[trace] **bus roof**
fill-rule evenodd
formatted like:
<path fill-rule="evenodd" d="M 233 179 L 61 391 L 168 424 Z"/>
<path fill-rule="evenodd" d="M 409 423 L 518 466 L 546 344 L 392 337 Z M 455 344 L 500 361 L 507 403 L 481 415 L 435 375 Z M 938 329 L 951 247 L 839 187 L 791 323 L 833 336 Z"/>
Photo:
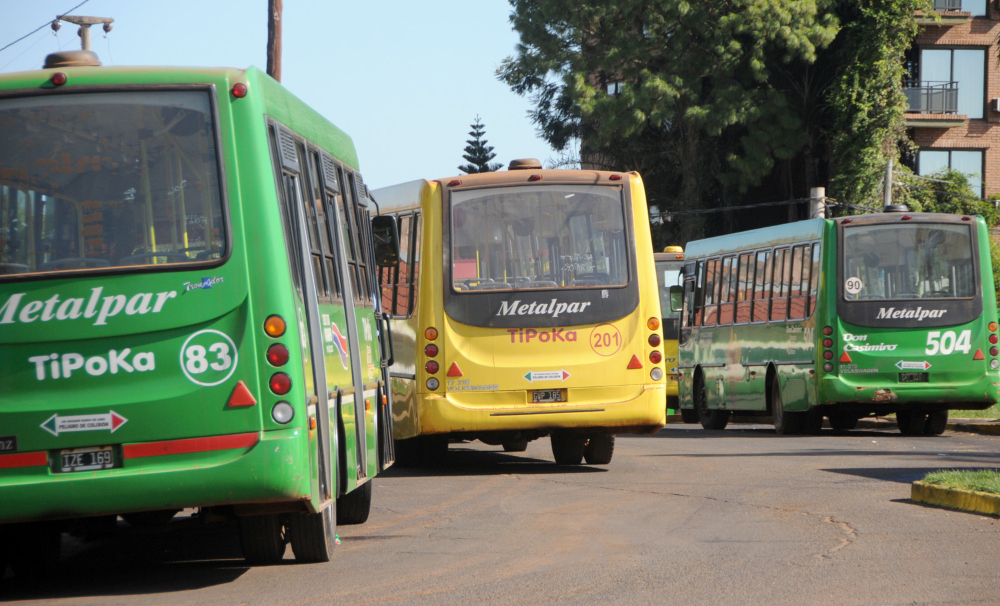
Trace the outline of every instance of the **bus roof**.
<path fill-rule="evenodd" d="M 611 175 L 618 175 L 621 179 L 620 184 L 631 178 L 640 178 L 637 172 L 563 169 L 517 169 L 515 170 L 503 170 L 492 172 L 460 175 L 436 179 L 444 185 L 456 180 L 461 181 L 461 185 L 451 186 L 450 189 L 490 186 L 503 186 L 524 184 L 529 182 L 529 177 L 534 176 L 541 178 L 530 181 L 535 184 L 542 185 L 553 182 L 566 183 L 586 183 L 599 184 L 612 182 Z"/>
<path fill-rule="evenodd" d="M 775 246 L 819 238 L 823 233 L 824 228 L 827 223 L 827 219 L 809 219 L 770 227 L 757 229 L 688 242 L 686 253 L 688 259 L 718 255 L 738 251 Z"/>
<path fill-rule="evenodd" d="M 390 212 L 419 206 L 423 188 L 428 187 L 432 184 L 423 178 L 373 190 L 372 196 L 381 212 Z"/>

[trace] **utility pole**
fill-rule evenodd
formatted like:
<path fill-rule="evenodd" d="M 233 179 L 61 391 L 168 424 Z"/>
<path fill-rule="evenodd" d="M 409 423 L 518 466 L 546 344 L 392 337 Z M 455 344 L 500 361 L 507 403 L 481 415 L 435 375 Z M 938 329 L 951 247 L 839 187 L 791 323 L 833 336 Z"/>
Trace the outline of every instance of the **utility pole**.
<path fill-rule="evenodd" d="M 276 80 L 280 82 L 281 78 L 281 58 L 282 50 L 281 39 L 282 35 L 281 18 L 283 7 L 283 0 L 268 0 L 268 9 L 269 13 L 268 20 L 267 65 L 267 74 Z"/>
<path fill-rule="evenodd" d="M 884 195 L 883 197 L 884 207 L 887 207 L 891 205 L 892 195 L 892 166 L 893 162 L 890 157 L 887 161 L 886 171 L 884 181 Z"/>
<path fill-rule="evenodd" d="M 81 39 L 81 49 L 87 51 L 91 51 L 91 43 L 90 28 L 92 25 L 103 24 L 103 30 L 107 33 L 111 31 L 114 19 L 110 18 L 79 16 L 65 15 L 58 15 L 57 20 L 52 26 L 54 30 L 58 29 L 57 24 L 58 21 L 64 21 L 75 24 L 79 26 L 78 34 Z"/>
<path fill-rule="evenodd" d="M 825 187 L 816 187 L 810 189 L 809 214 L 809 218 L 826 218 Z"/>

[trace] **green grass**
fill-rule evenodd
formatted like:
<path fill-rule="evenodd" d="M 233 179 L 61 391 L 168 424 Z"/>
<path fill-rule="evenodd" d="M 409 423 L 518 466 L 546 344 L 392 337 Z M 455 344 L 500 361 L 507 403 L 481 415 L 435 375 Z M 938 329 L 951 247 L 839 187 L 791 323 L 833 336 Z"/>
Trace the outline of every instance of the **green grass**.
<path fill-rule="evenodd" d="M 930 473 L 922 480 L 927 483 L 951 489 L 973 490 L 995 494 L 1000 494 L 1000 470 L 943 470 Z"/>
<path fill-rule="evenodd" d="M 1000 419 L 1000 405 L 995 405 L 991 407 L 983 410 L 955 410 L 949 411 L 949 419 L 965 418 L 988 419 Z"/>

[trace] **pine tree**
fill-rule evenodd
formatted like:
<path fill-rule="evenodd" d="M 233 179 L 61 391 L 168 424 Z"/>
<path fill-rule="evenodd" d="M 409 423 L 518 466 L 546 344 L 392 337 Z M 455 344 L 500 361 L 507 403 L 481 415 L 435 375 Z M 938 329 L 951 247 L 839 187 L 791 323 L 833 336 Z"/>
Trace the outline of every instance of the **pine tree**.
<path fill-rule="evenodd" d="M 497 156 L 493 151 L 494 147 L 487 145 L 488 140 L 484 138 L 485 132 L 484 125 L 477 114 L 474 123 L 470 125 L 473 130 L 468 133 L 473 138 L 466 141 L 468 145 L 464 149 L 465 153 L 463 157 L 469 164 L 462 165 L 457 168 L 468 174 L 494 172 L 501 168 L 502 163 L 489 161 Z"/>

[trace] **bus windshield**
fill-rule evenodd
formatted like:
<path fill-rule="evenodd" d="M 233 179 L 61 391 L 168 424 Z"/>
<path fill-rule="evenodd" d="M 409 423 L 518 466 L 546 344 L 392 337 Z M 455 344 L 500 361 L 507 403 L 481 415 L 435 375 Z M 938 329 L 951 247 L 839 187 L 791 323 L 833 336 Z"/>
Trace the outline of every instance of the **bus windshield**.
<path fill-rule="evenodd" d="M 169 264 L 216 259 L 226 254 L 217 153 L 209 93 L 204 90 L 69 94 L 0 99 L 0 275 Z"/>
<path fill-rule="evenodd" d="M 455 291 L 620 286 L 628 283 L 628 259 L 621 187 L 554 185 L 550 186 L 519 186 L 454 192 L 452 203 L 452 286 Z"/>
<path fill-rule="evenodd" d="M 915 223 L 904 225 L 870 225 L 844 228 L 844 281 L 842 285 L 845 301 L 894 299 L 974 297 L 976 291 L 972 244 L 969 226 L 961 225 Z"/>

